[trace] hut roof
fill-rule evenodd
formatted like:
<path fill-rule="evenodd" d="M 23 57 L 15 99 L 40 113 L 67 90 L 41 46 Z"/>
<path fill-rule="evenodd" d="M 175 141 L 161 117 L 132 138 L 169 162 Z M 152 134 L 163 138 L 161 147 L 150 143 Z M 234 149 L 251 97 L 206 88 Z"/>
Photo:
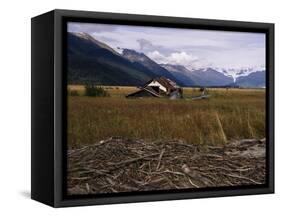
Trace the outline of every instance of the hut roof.
<path fill-rule="evenodd" d="M 132 97 L 137 96 L 143 92 L 144 92 L 149 95 L 155 97 L 161 97 L 161 95 L 160 95 L 156 92 L 153 90 L 154 89 L 148 86 L 145 87 L 140 89 L 132 93 L 127 95 L 126 97 Z"/>
<path fill-rule="evenodd" d="M 169 79 L 162 76 L 161 77 L 152 79 L 145 84 L 144 87 L 148 87 L 146 86 L 149 85 L 152 81 L 156 81 L 158 82 L 166 88 L 168 89 L 172 89 L 179 88 L 179 86 L 173 81 Z"/>

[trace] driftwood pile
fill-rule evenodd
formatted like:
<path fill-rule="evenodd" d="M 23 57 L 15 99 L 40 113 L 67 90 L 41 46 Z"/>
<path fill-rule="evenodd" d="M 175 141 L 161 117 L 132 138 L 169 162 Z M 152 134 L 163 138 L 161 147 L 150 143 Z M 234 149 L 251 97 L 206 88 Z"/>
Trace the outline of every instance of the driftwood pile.
<path fill-rule="evenodd" d="M 148 143 L 142 140 L 134 140 L 116 137 L 113 137 L 95 144 L 86 146 L 80 149 L 72 150 L 68 150 L 68 174 L 67 178 L 68 188 L 68 194 L 72 195 L 83 194 L 95 194 L 117 192 L 140 191 L 195 188 L 208 187 L 233 186 L 260 184 L 265 183 L 265 140 L 246 140 L 234 141 L 222 146 L 208 146 L 187 144 L 181 140 L 160 142 L 162 141 Z"/>

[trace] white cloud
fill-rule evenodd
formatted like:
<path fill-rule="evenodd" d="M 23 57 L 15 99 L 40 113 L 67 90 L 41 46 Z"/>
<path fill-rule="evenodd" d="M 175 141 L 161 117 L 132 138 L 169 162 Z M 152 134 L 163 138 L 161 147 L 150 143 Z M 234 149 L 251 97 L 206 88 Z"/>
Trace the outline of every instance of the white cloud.
<path fill-rule="evenodd" d="M 193 54 L 188 54 L 184 52 L 175 52 L 177 53 L 172 53 L 169 57 L 169 59 L 170 61 L 175 63 L 178 64 L 192 63 L 198 61 L 198 57 L 191 55 Z"/>
<path fill-rule="evenodd" d="M 167 64 L 184 65 L 186 67 L 190 69 L 195 68 L 200 68 L 210 66 L 205 60 L 191 54 L 189 54 L 183 51 L 179 52 L 174 52 L 166 56 L 162 54 L 158 51 L 152 51 L 154 52 L 149 52 L 147 55 L 156 62 L 158 63 Z"/>
<path fill-rule="evenodd" d="M 147 55 L 148 57 L 152 59 L 158 63 L 167 63 L 167 57 L 166 57 L 158 52 L 159 51 L 152 51 L 154 52 L 149 52 Z"/>

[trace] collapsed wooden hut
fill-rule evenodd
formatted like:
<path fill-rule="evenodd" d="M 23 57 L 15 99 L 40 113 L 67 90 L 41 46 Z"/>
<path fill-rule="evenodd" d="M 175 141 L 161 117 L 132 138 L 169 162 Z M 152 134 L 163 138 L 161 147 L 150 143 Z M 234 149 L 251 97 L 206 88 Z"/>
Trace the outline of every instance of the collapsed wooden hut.
<path fill-rule="evenodd" d="M 127 95 L 126 97 L 160 97 L 162 96 L 155 91 L 154 90 L 153 88 L 149 87 L 144 87 L 142 88 L 141 88 L 135 92 L 132 93 Z"/>
<path fill-rule="evenodd" d="M 164 77 L 158 77 L 160 78 L 156 78 L 152 79 L 145 84 L 138 90 L 137 91 L 127 95 L 126 97 L 170 97 L 171 99 L 175 99 L 182 98 L 183 96 L 183 91 L 181 87 L 176 84 L 176 82 Z"/>

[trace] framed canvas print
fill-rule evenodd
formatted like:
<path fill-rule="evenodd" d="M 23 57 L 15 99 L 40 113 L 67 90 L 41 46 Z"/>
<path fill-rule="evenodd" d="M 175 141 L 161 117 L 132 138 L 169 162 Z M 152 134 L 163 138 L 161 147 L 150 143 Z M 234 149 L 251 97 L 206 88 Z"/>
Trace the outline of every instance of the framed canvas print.
<path fill-rule="evenodd" d="M 32 198 L 36 200 L 55 207 L 164 200 L 257 194 L 274 193 L 274 24 L 137 15 L 60 10 L 55 10 L 32 19 Z"/>

